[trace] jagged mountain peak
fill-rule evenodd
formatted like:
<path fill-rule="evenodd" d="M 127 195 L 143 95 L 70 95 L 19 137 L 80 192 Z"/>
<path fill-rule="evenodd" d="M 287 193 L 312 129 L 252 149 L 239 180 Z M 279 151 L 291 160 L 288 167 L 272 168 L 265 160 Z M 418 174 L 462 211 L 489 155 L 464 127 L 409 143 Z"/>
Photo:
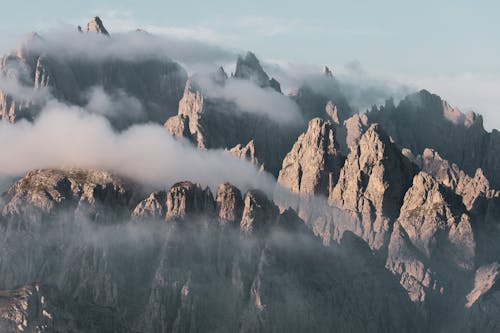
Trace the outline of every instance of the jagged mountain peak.
<path fill-rule="evenodd" d="M 325 65 L 323 68 L 323 75 L 326 77 L 333 78 L 333 73 L 328 66 Z"/>
<path fill-rule="evenodd" d="M 270 79 L 268 75 L 264 70 L 260 62 L 254 53 L 248 51 L 244 57 L 238 55 L 234 77 L 236 78 L 250 80 L 259 86 L 265 88 L 270 87 L 281 93 L 281 88 L 279 82 L 275 79 Z"/>
<path fill-rule="evenodd" d="M 91 32 L 100 33 L 109 36 L 109 34 L 104 25 L 100 17 L 99 16 L 95 16 L 87 23 L 86 28 L 86 32 Z"/>
<path fill-rule="evenodd" d="M 320 194 L 327 195 L 330 187 L 335 185 L 338 179 L 340 171 L 344 161 L 344 158 L 340 152 L 338 144 L 335 139 L 335 131 L 331 122 L 320 118 L 315 118 L 310 120 L 306 132 L 300 135 L 298 139 L 283 161 L 283 165 L 278 177 L 279 184 L 295 193 L 306 194 Z"/>

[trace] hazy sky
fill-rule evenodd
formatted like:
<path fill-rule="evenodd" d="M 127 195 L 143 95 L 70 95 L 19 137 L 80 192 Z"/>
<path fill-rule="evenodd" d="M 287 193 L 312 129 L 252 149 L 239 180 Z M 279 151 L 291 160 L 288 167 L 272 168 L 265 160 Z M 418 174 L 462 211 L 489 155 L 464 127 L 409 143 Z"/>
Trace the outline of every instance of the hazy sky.
<path fill-rule="evenodd" d="M 44 1 L 13 1 L 3 6 L 4 14 L 0 22 L 0 49 L 6 51 L 23 35 L 33 30 L 42 32 L 67 23 L 84 25 L 92 15 L 100 15 L 111 33 L 142 27 L 151 32 L 171 34 L 198 39 L 240 50 L 252 50 L 264 59 L 321 65 L 325 63 L 336 69 L 356 59 L 368 73 L 412 84 L 419 88 L 427 88 L 442 95 L 452 103 L 466 109 L 472 108 L 483 114 L 493 128 L 500 125 L 500 80 L 500 2 L 492 0 L 473 1 L 457 0 L 423 1 L 386 0 L 376 1 L 247 1 L 225 0 L 199 1 L 88 0 L 84 1 L 48 0 Z"/>

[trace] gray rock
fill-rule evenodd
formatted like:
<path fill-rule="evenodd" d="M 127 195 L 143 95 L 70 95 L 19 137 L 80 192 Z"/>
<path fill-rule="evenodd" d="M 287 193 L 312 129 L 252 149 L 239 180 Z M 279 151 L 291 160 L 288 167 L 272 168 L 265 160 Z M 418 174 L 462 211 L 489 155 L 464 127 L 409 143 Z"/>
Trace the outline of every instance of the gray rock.
<path fill-rule="evenodd" d="M 224 183 L 219 186 L 217 191 L 216 200 L 216 209 L 219 219 L 222 224 L 230 224 L 239 223 L 242 217 L 244 204 L 240 190 L 234 186 L 228 183 Z"/>
<path fill-rule="evenodd" d="M 86 32 L 90 32 L 99 33 L 109 36 L 108 32 L 104 26 L 102 20 L 97 16 L 95 16 L 87 23 L 86 28 Z"/>
<path fill-rule="evenodd" d="M 401 154 L 398 148 L 378 125 L 372 125 L 361 138 L 357 147 L 351 150 L 340 173 L 339 180 L 329 193 L 329 203 L 345 211 L 347 215 L 345 219 L 340 219 L 336 227 L 341 230 L 350 230 L 367 241 L 370 247 L 377 250 L 387 246 L 393 222 L 397 219 L 405 192 L 410 187 L 416 167 L 405 157 Z"/>
<path fill-rule="evenodd" d="M 335 134 L 332 124 L 319 118 L 314 118 L 309 123 L 307 131 L 299 136 L 291 151 L 287 155 L 283 161 L 283 165 L 278 177 L 279 184 L 295 193 L 303 195 L 312 195 L 319 194 L 328 195 L 330 188 L 336 185 L 344 159 L 340 152 L 335 139 Z"/>

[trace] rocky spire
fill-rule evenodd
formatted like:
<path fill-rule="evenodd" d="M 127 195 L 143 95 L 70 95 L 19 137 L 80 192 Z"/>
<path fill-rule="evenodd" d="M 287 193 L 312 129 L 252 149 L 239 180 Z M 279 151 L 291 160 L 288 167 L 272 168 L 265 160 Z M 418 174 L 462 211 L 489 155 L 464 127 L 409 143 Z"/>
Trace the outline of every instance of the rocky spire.
<path fill-rule="evenodd" d="M 87 24 L 86 28 L 86 32 L 91 32 L 100 33 L 109 36 L 108 32 L 104 26 L 102 21 L 99 16 L 94 16 Z"/>
<path fill-rule="evenodd" d="M 428 294 L 436 292 L 443 293 L 443 288 L 447 288 L 451 280 L 458 279 L 453 273 L 461 272 L 473 269 L 476 251 L 476 243 L 471 224 L 471 219 L 461 201 L 460 197 L 438 182 L 431 176 L 424 172 L 420 172 L 414 178 L 412 186 L 405 195 L 399 218 L 395 224 L 390 240 L 386 266 L 394 274 L 400 278 L 400 283 L 407 291 L 412 301 L 423 302 L 428 298 Z M 443 270 L 444 265 L 447 269 Z"/>
<path fill-rule="evenodd" d="M 232 185 L 228 183 L 224 183 L 219 186 L 217 191 L 216 200 L 216 210 L 219 220 L 221 224 L 232 224 L 237 223 L 241 220 L 243 211 L 243 201 L 241 193 L 239 189 Z"/>
<path fill-rule="evenodd" d="M 344 157 L 340 154 L 338 146 L 335 140 L 334 130 L 331 122 L 318 118 L 314 118 L 309 123 L 307 131 L 299 136 L 291 151 L 287 155 L 283 161 L 283 166 L 279 173 L 278 180 L 279 184 L 295 193 L 302 194 L 321 194 L 328 195 L 329 187 L 336 185 L 344 159 Z"/>
<path fill-rule="evenodd" d="M 266 72 L 265 72 L 255 54 L 251 52 L 247 52 L 246 57 L 239 56 L 237 60 L 236 67 L 234 74 L 235 78 L 250 80 L 259 86 L 264 88 L 266 87 L 270 87 L 281 93 L 281 87 L 278 81 L 274 78 L 270 79 Z"/>
<path fill-rule="evenodd" d="M 333 78 L 333 74 L 329 67 L 325 65 L 323 68 L 323 74 L 324 76 L 329 78 Z"/>
<path fill-rule="evenodd" d="M 334 188 L 330 191 L 329 198 L 330 203 L 348 212 L 352 219 L 343 226 L 365 239 L 372 248 L 379 249 L 387 244 L 392 224 L 398 216 L 405 192 L 410 186 L 417 167 L 402 155 L 399 149 L 379 126 L 376 124 L 371 126 L 361 138 L 358 145 L 351 150 L 340 173 L 339 180 Z"/>
<path fill-rule="evenodd" d="M 204 97 L 199 90 L 195 88 L 190 79 L 186 83 L 183 96 L 179 103 L 178 114 L 170 118 L 165 122 L 164 127 L 176 137 L 184 137 L 192 141 L 200 148 L 206 148 L 205 138 L 200 125 L 200 121 L 201 115 L 204 111 Z"/>
<path fill-rule="evenodd" d="M 207 187 L 204 191 L 198 184 L 194 184 L 188 181 L 184 181 L 176 184 L 166 193 L 166 219 L 170 219 L 175 220 L 184 218 L 188 215 L 205 214 L 209 216 L 214 213 L 215 207 L 215 203 L 212 194 Z"/>
<path fill-rule="evenodd" d="M 259 190 L 251 190 L 246 193 L 244 200 L 244 206 L 242 218 L 240 224 L 240 228 L 242 232 L 248 234 L 256 232 L 263 229 L 267 225 L 276 221 L 279 214 L 279 210 L 277 206 L 275 206 L 273 202 L 269 200 L 263 192 Z"/>
<path fill-rule="evenodd" d="M 229 150 L 230 153 L 234 156 L 240 159 L 248 161 L 257 166 L 263 169 L 263 166 L 259 161 L 256 155 L 254 140 L 250 140 L 245 146 L 239 144 Z"/>

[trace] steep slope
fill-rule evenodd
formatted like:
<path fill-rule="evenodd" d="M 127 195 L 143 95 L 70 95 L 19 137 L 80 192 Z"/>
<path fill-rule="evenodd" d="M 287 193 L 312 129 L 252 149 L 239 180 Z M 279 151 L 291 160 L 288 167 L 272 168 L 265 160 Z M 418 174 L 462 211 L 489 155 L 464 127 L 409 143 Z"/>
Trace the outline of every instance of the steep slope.
<path fill-rule="evenodd" d="M 371 248 L 379 250 L 387 246 L 389 236 L 392 229 L 392 223 L 397 219 L 405 192 L 410 187 L 413 176 L 416 170 L 416 166 L 400 153 L 399 149 L 390 139 L 379 125 L 372 125 L 361 138 L 357 147 L 351 150 L 340 173 L 339 179 L 336 186 L 332 188 L 329 194 L 329 203 L 348 213 L 344 218 L 340 218 L 335 228 L 342 230 L 350 230 L 367 241 Z"/>
<path fill-rule="evenodd" d="M 488 179 L 495 188 L 500 185 L 498 156 L 499 138 L 498 131 L 494 130 L 490 133 L 486 132 L 483 127 L 483 120 L 481 116 L 471 112 L 464 114 L 457 109 L 452 108 L 438 96 L 423 90 L 417 93 L 408 96 L 399 103 L 397 107 L 392 104 L 387 104 L 383 107 L 372 109 L 367 115 L 371 123 L 379 123 L 399 145 L 411 149 L 414 153 L 421 154 L 425 148 L 433 148 L 444 158 L 457 165 L 469 175 L 473 176 L 477 168 L 481 168 Z"/>
<path fill-rule="evenodd" d="M 325 121 L 319 118 L 315 118 L 310 121 L 306 132 L 301 134 L 292 148 L 283 161 L 283 164 L 278 177 L 278 183 L 282 186 L 298 194 L 320 194 L 327 195 L 330 187 L 337 183 L 344 158 L 339 151 L 338 145 L 336 141 L 333 126 L 329 121 Z"/>

